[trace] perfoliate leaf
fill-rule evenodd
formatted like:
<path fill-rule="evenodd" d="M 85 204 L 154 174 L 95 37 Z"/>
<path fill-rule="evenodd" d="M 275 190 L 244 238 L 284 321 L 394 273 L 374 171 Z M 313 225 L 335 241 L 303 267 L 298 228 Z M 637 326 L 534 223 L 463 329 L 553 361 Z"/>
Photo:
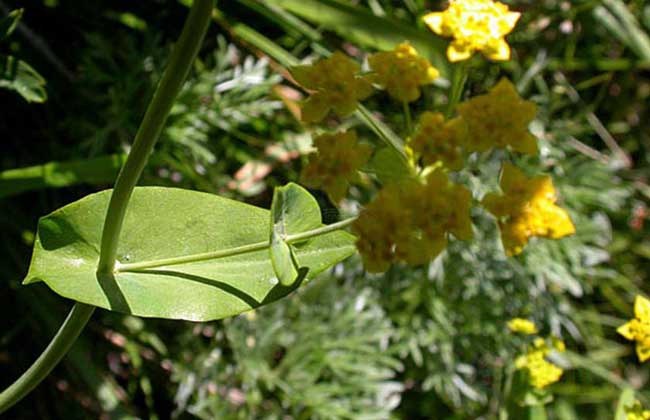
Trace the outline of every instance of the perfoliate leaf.
<path fill-rule="evenodd" d="M 302 282 L 286 287 L 278 282 L 269 255 L 268 246 L 270 213 L 266 210 L 210 194 L 174 188 L 142 187 L 135 189 L 126 216 L 118 250 L 118 269 L 113 275 L 100 277 L 96 273 L 102 228 L 111 190 L 90 195 L 53 212 L 40 220 L 31 265 L 25 283 L 43 281 L 56 292 L 65 297 L 111 310 L 140 316 L 203 321 L 225 318 L 274 301 L 296 289 Z M 310 269 L 306 281 L 355 252 L 354 236 L 342 231 L 336 231 L 295 245 L 295 254 L 303 266 Z M 215 251 L 222 252 L 230 256 L 171 265 L 128 269 L 131 265 Z M 296 220 L 290 211 L 286 218 L 290 232 L 294 225 L 304 229 L 306 225 Z M 254 251 L 233 253 L 228 250 L 261 243 Z"/>
<path fill-rule="evenodd" d="M 4 88 L 15 91 L 29 102 L 34 102 L 43 103 L 47 98 L 47 93 L 44 87 L 46 83 L 42 76 L 27 63 L 12 56 L 0 55 L 0 88 Z"/>
<path fill-rule="evenodd" d="M 270 257 L 279 282 L 285 286 L 291 286 L 302 275 L 305 270 L 301 270 L 298 260 L 292 247 L 284 239 L 289 235 L 304 232 L 318 227 L 322 224 L 319 205 L 316 200 L 305 189 L 293 183 L 275 189 L 271 208 Z"/>

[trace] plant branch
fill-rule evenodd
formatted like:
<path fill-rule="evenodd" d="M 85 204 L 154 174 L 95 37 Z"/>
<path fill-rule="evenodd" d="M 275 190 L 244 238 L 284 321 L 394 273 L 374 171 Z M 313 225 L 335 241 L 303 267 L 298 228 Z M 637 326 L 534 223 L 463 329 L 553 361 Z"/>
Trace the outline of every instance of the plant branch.
<path fill-rule="evenodd" d="M 0 395 L 0 414 L 6 411 L 24 397 L 44 379 L 66 354 L 81 332 L 94 311 L 95 307 L 77 302 L 72 309 L 57 333 L 45 350 L 23 375 L 4 391 Z"/>
<path fill-rule="evenodd" d="M 133 191 L 167 119 L 169 113 L 196 56 L 211 19 L 211 13 L 213 6 L 213 0 L 195 0 L 178 42 L 173 51 L 166 69 L 136 135 L 133 146 L 126 162 L 119 174 L 109 204 L 105 220 L 101 242 L 100 259 L 98 265 L 98 273 L 113 273 L 116 260 L 118 243 L 129 200 Z"/>

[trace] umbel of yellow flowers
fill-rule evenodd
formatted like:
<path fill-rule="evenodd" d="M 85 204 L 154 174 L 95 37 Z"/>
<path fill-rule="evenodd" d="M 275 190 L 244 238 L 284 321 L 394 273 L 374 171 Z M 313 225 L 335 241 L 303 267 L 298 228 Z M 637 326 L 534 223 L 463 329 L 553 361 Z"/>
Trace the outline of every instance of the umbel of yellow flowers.
<path fill-rule="evenodd" d="M 391 51 L 372 54 L 368 59 L 369 66 L 374 73 L 369 76 L 371 80 L 387 90 L 390 96 L 400 102 L 411 102 L 416 100 L 421 96 L 420 86 L 429 84 L 439 77 L 439 71 L 431 65 L 429 61 L 419 55 L 416 51 L 408 42 L 404 42 Z"/>
<path fill-rule="evenodd" d="M 541 389 L 559 380 L 564 371 L 561 368 L 546 360 L 546 356 L 553 350 L 561 352 L 565 352 L 565 347 L 562 341 L 557 339 L 553 340 L 553 347 L 549 347 L 543 338 L 537 337 L 529 348 L 526 354 L 519 357 L 515 360 L 515 365 L 518 369 L 527 371 L 529 383 L 537 389 Z"/>
<path fill-rule="evenodd" d="M 508 34 L 513 30 L 520 16 L 520 13 L 509 11 L 508 7 L 504 4 L 490 0 L 450 0 L 450 5 L 445 11 L 429 13 L 423 17 L 424 21 L 429 28 L 437 34 L 446 37 L 454 37 L 447 50 L 447 57 L 452 62 L 467 60 L 477 51 L 481 52 L 489 59 L 499 61 L 509 60 L 511 55 L 510 48 L 504 38 Z"/>
<path fill-rule="evenodd" d="M 650 301 L 639 295 L 635 297 L 634 310 L 635 318 L 618 328 L 617 332 L 629 340 L 636 341 L 636 354 L 642 363 L 650 358 Z"/>
<path fill-rule="evenodd" d="M 498 218 L 502 242 L 507 255 L 516 255 L 522 252 L 524 247 L 532 236 L 556 239 L 575 233 L 575 228 L 567 212 L 555 204 L 557 197 L 550 177 L 544 176 L 529 178 L 515 166 L 509 163 L 504 163 L 500 184 L 503 194 L 490 193 L 486 195 L 482 203 L 485 208 Z"/>
<path fill-rule="evenodd" d="M 472 235 L 470 215 L 471 192 L 462 186 L 451 183 L 442 170 L 435 170 L 423 181 L 412 179 L 389 185 L 382 189 L 370 204 L 361 212 L 359 217 L 352 226 L 352 231 L 358 236 L 357 247 L 369 272 L 384 272 L 393 262 L 403 261 L 411 265 L 423 264 L 434 258 L 446 247 L 448 232 L 463 240 L 470 239 Z"/>
<path fill-rule="evenodd" d="M 303 183 L 312 188 L 319 188 L 325 191 L 333 202 L 338 202 L 345 197 L 350 183 L 358 181 L 359 177 L 358 171 L 370 158 L 372 151 L 371 145 L 359 143 L 355 130 L 333 133 L 331 134 L 324 134 L 314 138 L 314 145 L 317 150 L 316 154 L 311 155 L 309 163 L 303 170 L 301 176 Z"/>
<path fill-rule="evenodd" d="M 484 152 L 493 147 L 502 148 L 509 147 L 515 151 L 531 155 L 537 155 L 537 145 L 535 137 L 528 130 L 528 126 L 535 117 L 537 110 L 536 106 L 533 102 L 522 99 L 510 81 L 506 78 L 502 78 L 487 94 L 476 96 L 458 105 L 456 109 L 468 126 L 469 134 L 467 147 L 471 151 Z"/>
<path fill-rule="evenodd" d="M 308 90 L 312 91 L 311 96 L 301 105 L 302 117 L 303 122 L 320 122 L 332 110 L 340 117 L 346 116 L 354 112 L 359 101 L 367 98 L 373 92 L 371 83 L 364 77 L 359 75 L 361 69 L 360 65 L 342 53 L 337 51 L 328 58 L 319 61 L 313 65 L 307 65 L 295 66 L 290 70 L 295 80 Z"/>

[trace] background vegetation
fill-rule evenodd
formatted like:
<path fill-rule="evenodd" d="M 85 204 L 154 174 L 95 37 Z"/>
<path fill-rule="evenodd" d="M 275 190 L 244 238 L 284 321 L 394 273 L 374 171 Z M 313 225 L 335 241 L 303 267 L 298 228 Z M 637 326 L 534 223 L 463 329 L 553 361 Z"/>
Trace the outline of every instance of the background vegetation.
<path fill-rule="evenodd" d="M 398 265 L 382 276 L 365 274 L 358 258 L 352 258 L 287 299 L 233 319 L 202 324 L 137 318 L 99 310 L 69 356 L 35 392 L 11 411 L 8 418 L 183 418 L 270 419 L 497 418 L 504 415 L 504 386 L 521 343 L 504 325 L 514 316 L 533 318 L 545 334 L 561 336 L 567 344 L 563 379 L 550 388 L 554 398 L 546 410 L 550 419 L 611 419 L 621 391 L 631 386 L 648 407 L 650 394 L 645 391 L 650 371 L 636 360 L 633 347 L 614 331 L 631 316 L 634 295 L 647 292 L 650 251 L 650 107 L 650 7 L 643 1 L 518 1 L 508 2 L 524 16 L 509 39 L 515 59 L 503 65 L 485 63 L 474 68 L 468 84 L 472 93 L 482 93 L 504 74 L 513 80 L 522 94 L 538 103 L 540 111 L 532 129 L 542 144 L 541 164 L 548 167 L 579 233 L 560 242 L 536 241 L 521 257 L 506 259 L 487 215 L 477 213 L 474 220 L 487 225 L 469 247 L 453 246 L 428 266 L 412 270 Z M 188 8 L 181 2 L 75 1 L 47 0 L 22 2 L 0 1 L 1 16 L 21 6 L 25 14 L 14 34 L 0 42 L 0 54 L 14 56 L 33 67 L 26 95 L 4 69 L 0 74 L 0 212 L 0 389 L 8 385 L 39 355 L 71 305 L 41 284 L 21 288 L 38 218 L 89 193 L 109 187 L 133 137 Z M 142 183 L 211 191 L 268 208 L 272 187 L 296 179 L 312 140 L 294 114 L 299 93 L 284 68 L 294 57 L 313 58 L 338 48 L 358 58 L 406 39 L 421 43 L 430 57 L 439 57 L 445 47 L 418 20 L 424 12 L 444 7 L 437 1 L 238 0 L 221 3 L 194 70 L 182 92 Z M 391 122 L 399 122 L 399 111 L 381 94 L 369 102 Z M 325 220 L 337 220 L 337 209 L 320 193 Z M 345 211 L 368 199 L 356 189 Z"/>

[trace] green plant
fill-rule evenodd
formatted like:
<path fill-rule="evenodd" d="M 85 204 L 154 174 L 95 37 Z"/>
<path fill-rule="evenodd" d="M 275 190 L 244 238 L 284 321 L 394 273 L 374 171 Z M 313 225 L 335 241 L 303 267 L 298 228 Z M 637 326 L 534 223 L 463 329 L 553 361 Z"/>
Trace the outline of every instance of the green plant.
<path fill-rule="evenodd" d="M 354 249 L 351 236 L 339 231 L 351 221 L 322 227 L 317 202 L 302 188 L 292 185 L 279 190 L 270 214 L 262 209 L 191 191 L 160 188 L 134 188 L 198 51 L 210 20 L 213 2 L 209 0 L 197 0 L 193 5 L 180 38 L 136 136 L 133 147 L 120 172 L 113 190 L 88 196 L 41 219 L 36 237 L 35 252 L 26 282 L 44 281 L 55 291 L 78 302 L 46 350 L 22 377 L 0 395 L 0 411 L 4 411 L 19 400 L 44 378 L 68 350 L 83 328 L 97 306 L 126 313 L 164 318 L 201 320 L 218 319 L 248 310 L 284 296 L 307 279 L 349 255 Z M 216 267 L 232 273 L 216 279 L 210 278 Z M 169 234 L 175 225 L 183 233 L 181 237 Z M 242 276 L 255 276 L 255 281 L 242 283 Z M 192 203 L 192 210 L 183 209 L 183 203 Z M 165 269 L 180 264 L 184 268 Z"/>
<path fill-rule="evenodd" d="M 514 157 L 514 162 L 528 173 L 541 170 L 550 175 L 578 233 L 560 242 L 536 241 L 518 257 L 505 259 L 493 217 L 476 207 L 471 214 L 475 239 L 466 243 L 452 240 L 435 260 L 413 268 L 397 263 L 383 276 L 368 275 L 355 257 L 278 303 L 221 321 L 201 323 L 154 321 L 102 310 L 75 350 L 92 354 L 92 364 L 71 354 L 64 367 L 84 377 L 82 382 L 60 367 L 31 398 L 37 405 L 63 413 L 71 406 L 83 405 L 93 416 L 122 414 L 114 400 L 139 417 L 185 416 L 236 418 L 391 418 L 495 418 L 610 419 L 618 398 L 617 416 L 624 420 L 636 397 L 647 407 L 647 368 L 633 360 L 633 346 L 616 337 L 616 328 L 631 316 L 631 299 L 646 290 L 648 248 L 646 215 L 648 193 L 647 77 L 633 47 L 600 22 L 595 10 L 616 2 L 508 2 L 524 15 L 510 41 L 517 59 L 500 65 L 475 62 L 458 99 L 486 91 L 506 74 L 522 96 L 536 103 L 539 111 L 530 127 L 541 146 L 539 157 Z M 265 52 L 286 68 L 339 49 L 364 65 L 366 54 L 359 46 L 385 50 L 421 31 L 399 36 L 401 28 L 423 26 L 420 19 L 431 2 L 370 0 L 355 3 L 334 0 L 287 1 L 242 0 L 222 3 L 213 16 L 227 32 L 207 42 L 178 98 L 141 183 L 189 187 L 226 196 L 245 195 L 249 202 L 279 205 L 266 188 L 292 180 L 309 158 L 274 161 L 264 148 L 270 141 L 309 141 L 293 112 L 298 96 L 288 72 L 271 59 L 267 68 Z M 7 327 L 0 336 L 0 367 L 12 373 L 31 360 L 29 352 L 11 350 L 39 346 L 41 324 L 67 304 L 44 285 L 18 288 L 33 238 L 34 215 L 58 207 L 87 186 L 68 188 L 79 183 L 108 184 L 127 156 L 103 154 L 125 152 L 157 78 L 169 33 L 157 29 L 159 15 L 143 4 L 130 6 L 128 11 L 147 20 L 147 34 L 92 28 L 80 61 L 85 92 L 94 94 L 86 112 L 66 118 L 64 136 L 53 130 L 47 134 L 54 144 L 27 154 L 22 136 L 40 132 L 38 123 L 9 138 L 9 153 L 1 157 L 7 167 L 53 159 L 63 161 L 0 173 L 0 195 L 7 193 L 0 222 L 11 238 L 2 243 L 6 284 Z M 405 178 L 400 146 L 414 126 L 402 103 L 391 103 L 385 94 L 374 93 L 357 115 L 343 121 L 329 118 L 325 127 L 355 128 L 358 144 L 379 146 L 361 178 L 344 178 L 355 183 L 340 206 L 351 214 L 369 202 L 380 185 Z M 564 370 L 561 380 L 542 392 L 533 392 L 513 365 L 526 343 L 506 329 L 506 319 L 519 316 L 534 320 L 543 336 L 561 336 L 570 350 L 548 358 Z M 514 156 L 500 151 L 471 161 L 471 167 L 451 180 L 469 187 L 477 200 L 495 190 L 500 159 Z M 300 249 L 274 240 L 277 276 L 290 284 L 301 273 Z M 409 111 L 447 111 L 448 81 L 440 78 Z M 248 189 L 233 189 L 230 174 L 253 158 L 271 171 Z M 236 83 L 239 70 L 259 78 L 258 87 Z M 55 81 L 48 75 L 49 106 L 58 102 Z M 237 92 L 215 92 L 218 82 L 237 87 Z M 262 239 L 270 240 L 289 225 L 281 223 Z M 631 0 L 624 5 L 632 11 L 643 9 L 643 1 Z M 394 136 L 382 137 L 381 124 L 394 128 Z M 293 186 L 277 190 L 281 197 L 298 190 Z M 97 162 L 77 160 L 83 155 L 99 156 Z M 66 186 L 17 196 L 21 191 Z M 22 404 L 15 413 L 29 412 L 33 405 Z M 430 49 L 438 57 L 445 45 Z M 447 79 L 463 73 L 445 71 Z M 325 221 L 334 209 L 322 210 Z M 98 6 L 97 15 L 110 13 Z M 66 392 L 58 385 L 69 382 Z"/>

